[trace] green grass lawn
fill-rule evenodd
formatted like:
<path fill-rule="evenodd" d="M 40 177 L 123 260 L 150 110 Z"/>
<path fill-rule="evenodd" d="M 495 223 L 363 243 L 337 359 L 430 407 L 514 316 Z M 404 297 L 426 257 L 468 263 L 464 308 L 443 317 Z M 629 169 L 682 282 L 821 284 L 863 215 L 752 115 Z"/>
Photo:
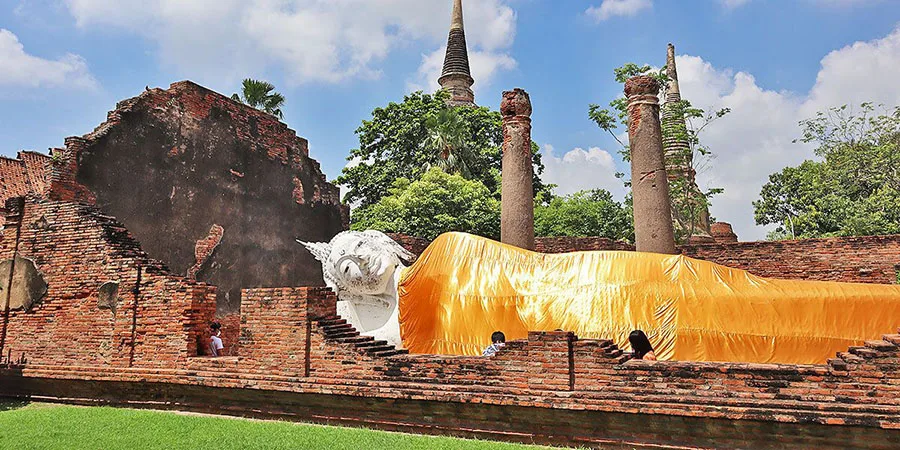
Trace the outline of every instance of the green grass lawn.
<path fill-rule="evenodd" d="M 0 401 L 0 449 L 100 449 L 104 450 L 199 449 L 205 450 L 248 449 L 348 449 L 356 450 L 449 449 L 493 450 L 534 449 L 547 448 L 493 442 L 413 435 L 349 428 L 332 427 L 273 421 L 259 421 L 219 417 L 188 415 L 166 412 L 100 407 L 77 407 L 35 403 L 25 404 Z"/>

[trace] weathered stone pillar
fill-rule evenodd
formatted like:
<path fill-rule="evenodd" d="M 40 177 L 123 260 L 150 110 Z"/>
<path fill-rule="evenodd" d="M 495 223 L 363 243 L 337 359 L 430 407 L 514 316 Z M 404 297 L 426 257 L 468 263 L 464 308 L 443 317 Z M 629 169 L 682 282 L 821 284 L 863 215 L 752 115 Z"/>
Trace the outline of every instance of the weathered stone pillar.
<path fill-rule="evenodd" d="M 629 139 L 631 155 L 633 204 L 636 250 L 642 252 L 676 254 L 669 191 L 662 143 L 661 126 L 659 116 L 659 83 L 651 76 L 637 76 L 629 79 L 625 85 L 625 93 L 628 99 L 629 127 Z"/>
<path fill-rule="evenodd" d="M 529 96 L 524 90 L 517 88 L 512 91 L 504 91 L 500 109 L 503 123 L 503 142 L 501 200 L 501 242 L 534 251 L 535 246 L 534 233 L 533 172 L 531 148 L 531 119 L 532 107 Z"/>

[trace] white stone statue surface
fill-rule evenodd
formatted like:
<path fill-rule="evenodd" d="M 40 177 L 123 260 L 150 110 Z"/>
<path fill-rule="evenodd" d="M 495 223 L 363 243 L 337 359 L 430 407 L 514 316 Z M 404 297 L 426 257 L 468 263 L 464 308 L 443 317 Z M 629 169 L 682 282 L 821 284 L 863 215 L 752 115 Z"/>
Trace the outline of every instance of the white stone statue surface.
<path fill-rule="evenodd" d="M 324 279 L 327 286 L 336 292 L 338 298 L 337 313 L 363 334 L 389 343 L 398 347 L 402 346 L 399 325 L 398 284 L 402 270 L 406 268 L 402 261 L 412 262 L 416 257 L 382 232 L 369 230 L 364 232 L 352 231 L 341 232 L 329 242 L 312 243 L 299 241 L 322 263 Z"/>

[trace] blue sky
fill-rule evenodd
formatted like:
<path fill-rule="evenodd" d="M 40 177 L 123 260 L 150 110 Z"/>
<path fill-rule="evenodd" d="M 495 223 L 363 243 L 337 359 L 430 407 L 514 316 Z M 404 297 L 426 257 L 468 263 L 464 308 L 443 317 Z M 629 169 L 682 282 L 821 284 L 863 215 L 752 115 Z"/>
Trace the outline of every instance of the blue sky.
<path fill-rule="evenodd" d="M 622 91 L 612 78 L 612 69 L 626 62 L 663 64 L 667 42 L 676 43 L 683 95 L 699 107 L 731 107 L 735 113 L 710 127 L 705 138 L 717 156 L 699 176 L 701 185 L 726 188 L 725 194 L 714 200 L 713 215 L 733 223 L 742 240 L 762 239 L 766 230 L 753 224 L 751 203 L 769 174 L 812 157 L 811 148 L 789 142 L 799 135 L 797 121 L 829 106 L 872 100 L 892 106 L 900 104 L 900 1 L 882 0 L 465 0 L 466 25 L 479 104 L 496 108 L 503 90 L 521 86 L 530 92 L 534 106 L 534 139 L 545 148 L 548 180 L 560 185 L 560 194 L 595 187 L 608 188 L 621 198 L 624 190 L 612 174 L 628 169 L 617 157 L 616 142 L 587 120 L 587 103 L 606 103 Z M 246 76 L 271 80 L 287 98 L 284 121 L 310 141 L 311 152 L 331 180 L 339 174 L 349 150 L 357 145 L 354 131 L 373 108 L 399 99 L 413 88 L 433 89 L 449 21 L 450 0 L 0 0 L 0 154 L 11 156 L 21 149 L 40 150 L 61 145 L 65 136 L 85 134 L 101 123 L 117 101 L 138 95 L 145 86 L 163 86 L 187 78 L 229 95 Z"/>

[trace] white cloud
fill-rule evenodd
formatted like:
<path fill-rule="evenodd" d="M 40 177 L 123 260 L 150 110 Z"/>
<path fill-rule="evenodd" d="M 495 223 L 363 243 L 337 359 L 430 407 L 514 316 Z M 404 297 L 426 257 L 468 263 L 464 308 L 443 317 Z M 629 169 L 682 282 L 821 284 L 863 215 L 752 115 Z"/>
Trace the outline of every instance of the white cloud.
<path fill-rule="evenodd" d="M 82 57 L 72 54 L 67 54 L 56 60 L 43 59 L 26 53 L 23 45 L 11 31 L 4 29 L 0 29 L 0 59 L 3 63 L 3 68 L 0 72 L 0 86 L 53 87 L 95 88 L 97 84 L 95 79 L 91 76 L 86 62 Z"/>
<path fill-rule="evenodd" d="M 450 16 L 450 2 L 413 0 L 372 1 L 368 0 L 161 0 L 65 0 L 79 27 L 114 27 L 142 36 L 156 44 L 161 61 L 195 75 L 227 82 L 251 74 L 260 74 L 270 68 L 284 69 L 289 82 L 338 82 L 350 79 L 379 77 L 381 73 L 378 65 L 394 50 L 417 40 L 439 45 L 446 39 Z M 481 0 L 466 3 L 466 29 L 470 47 L 492 54 L 503 54 L 515 38 L 515 13 L 506 3 L 510 0 Z"/>
<path fill-rule="evenodd" d="M 558 185 L 554 192 L 559 195 L 571 194 L 582 190 L 599 189 L 605 189 L 609 191 L 619 200 L 624 199 L 625 191 L 622 180 L 615 177 L 617 171 L 614 158 L 609 152 L 596 147 L 585 150 L 577 147 L 561 156 L 556 155 L 553 145 L 546 144 L 542 146 L 543 162 L 545 169 L 541 179 L 545 182 Z"/>
<path fill-rule="evenodd" d="M 495 76 L 502 71 L 514 70 L 519 64 L 507 51 L 514 41 L 516 28 L 516 15 L 510 7 L 504 5 L 505 1 L 491 0 L 464 3 L 464 10 L 466 34 L 471 73 L 476 82 L 473 88 L 477 96 L 480 90 L 490 86 Z M 407 91 L 421 90 L 432 93 L 439 88 L 437 81 L 442 71 L 446 44 L 435 50 L 422 56 L 422 61 L 414 77 L 407 81 Z M 446 24 L 443 28 L 439 28 L 445 38 L 448 27 Z"/>
<path fill-rule="evenodd" d="M 884 0 L 808 0 L 817 5 L 829 7 L 846 7 L 862 5 L 869 5 L 879 3 Z"/>
<path fill-rule="evenodd" d="M 472 75 L 476 82 L 473 88 L 477 96 L 480 90 L 490 86 L 494 78 L 499 72 L 516 69 L 518 62 L 507 53 L 491 51 L 470 51 L 469 56 Z M 441 74 L 446 50 L 445 46 L 427 55 L 423 55 L 421 64 L 414 79 L 407 82 L 407 91 L 422 90 L 428 92 L 435 92 L 439 87 L 437 81 Z"/>
<path fill-rule="evenodd" d="M 714 198 L 711 212 L 717 219 L 732 223 L 741 240 L 764 239 L 767 230 L 755 225 L 752 204 L 769 175 L 814 157 L 812 146 L 792 143 L 800 134 L 799 121 L 829 107 L 871 101 L 891 106 L 900 104 L 900 86 L 895 82 L 900 76 L 900 28 L 885 38 L 868 42 L 858 42 L 830 53 L 823 58 L 814 86 L 805 94 L 768 90 L 758 85 L 752 74 L 716 68 L 701 58 L 693 56 L 677 56 L 682 95 L 696 106 L 706 108 L 730 107 L 733 112 L 704 131 L 701 138 L 717 156 L 706 172 L 698 174 L 698 183 L 703 187 L 724 187 L 725 193 Z"/>
<path fill-rule="evenodd" d="M 883 0 L 806 0 L 810 3 L 816 6 L 833 7 L 837 8 L 859 6 L 867 6 L 883 2 Z M 748 3 L 752 0 L 717 0 L 727 9 L 735 9 Z"/>
<path fill-rule="evenodd" d="M 616 16 L 629 17 L 636 16 L 640 11 L 651 9 L 653 5 L 651 0 L 604 0 L 599 6 L 594 6 L 587 9 L 586 14 L 598 22 L 603 21 Z"/>
<path fill-rule="evenodd" d="M 744 5 L 750 2 L 752 0 L 717 0 L 727 9 L 735 9 Z"/>

